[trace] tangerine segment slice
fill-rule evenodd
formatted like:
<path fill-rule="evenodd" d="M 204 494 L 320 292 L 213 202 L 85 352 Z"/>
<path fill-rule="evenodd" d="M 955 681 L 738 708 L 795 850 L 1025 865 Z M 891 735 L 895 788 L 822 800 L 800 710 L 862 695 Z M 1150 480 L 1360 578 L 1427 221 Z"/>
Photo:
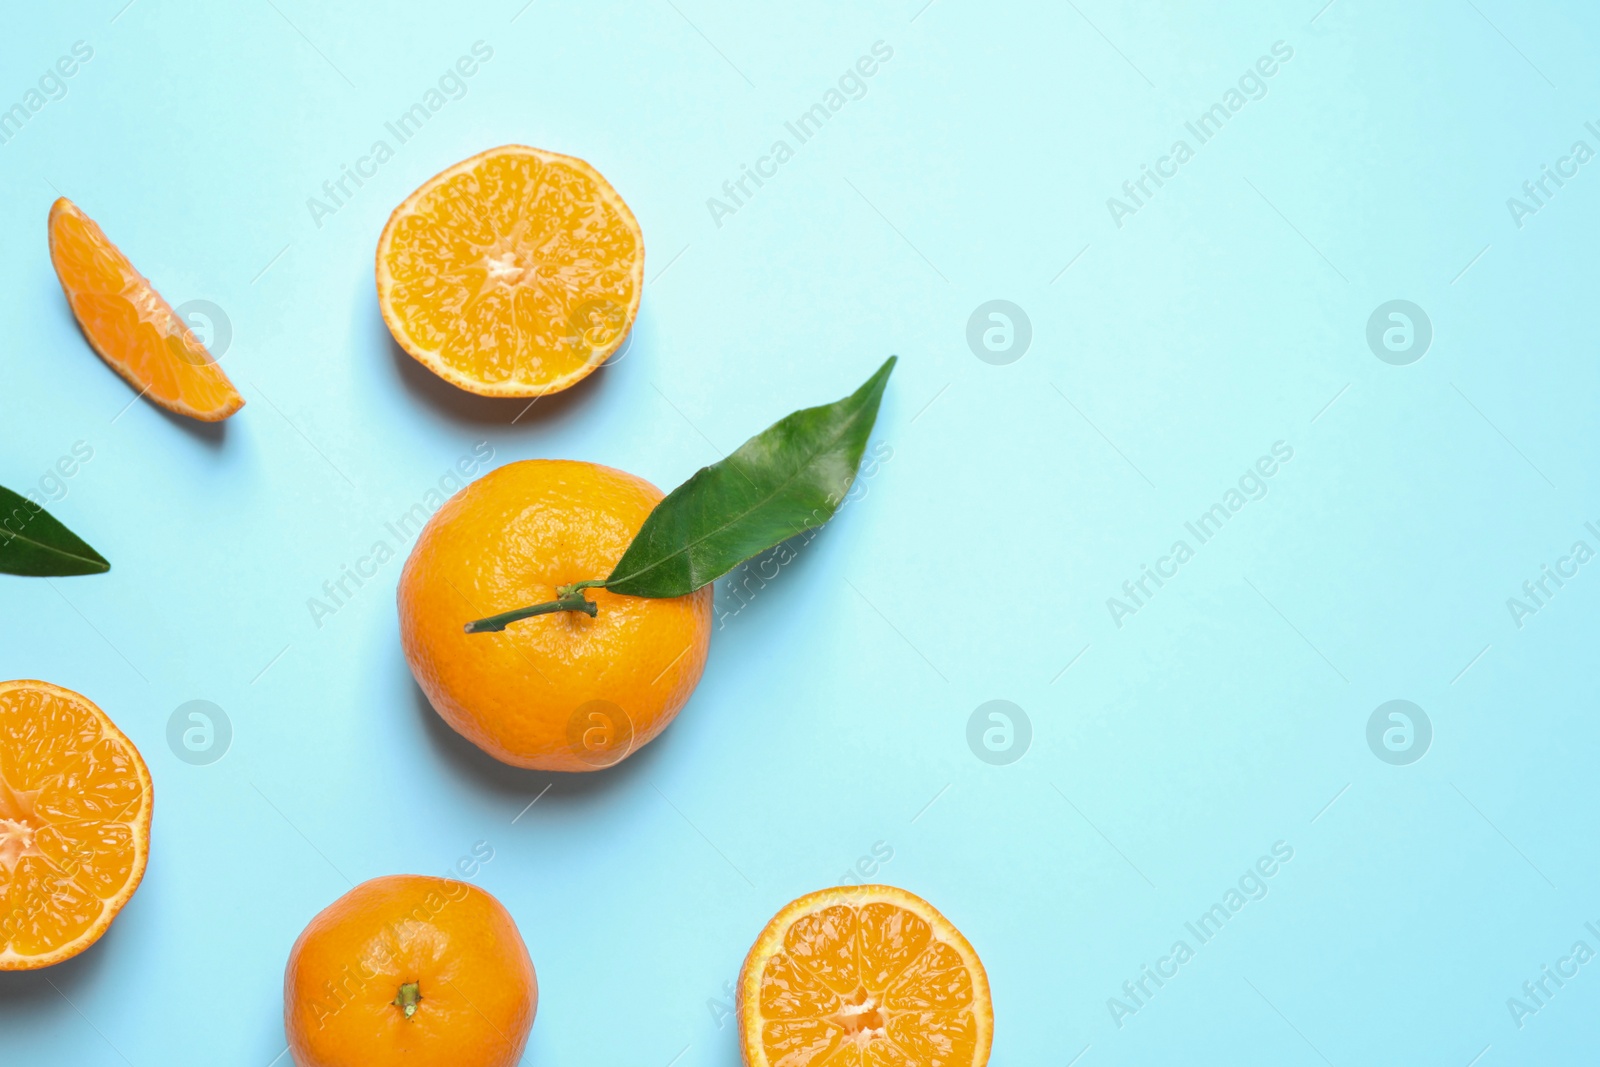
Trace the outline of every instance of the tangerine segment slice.
<path fill-rule="evenodd" d="M 624 343 L 636 317 L 642 293 L 644 254 L 643 234 L 630 209 L 606 179 L 584 160 L 525 146 L 508 145 L 473 156 L 428 180 L 394 210 L 380 238 L 375 259 L 379 308 L 398 345 L 429 369 L 462 389 L 486 396 L 533 397 L 563 390 L 589 374 Z"/>
<path fill-rule="evenodd" d="M 139 885 L 147 863 L 153 792 L 149 771 L 137 749 L 98 707 L 77 693 L 40 681 L 0 682 L 0 971 L 37 969 L 72 958 L 98 940 Z"/>
<path fill-rule="evenodd" d="M 245 401 L 189 327 L 92 220 L 70 201 L 62 197 L 53 204 L 49 217 L 49 243 L 52 262 L 75 318 L 93 349 L 125 380 L 168 411 L 208 422 L 221 421 L 240 409 Z"/>
<path fill-rule="evenodd" d="M 986 972 L 968 940 L 927 902 L 899 888 L 874 885 L 837 887 L 810 894 L 789 904 L 769 923 L 747 956 L 739 981 L 738 1010 L 745 1067 L 984 1067 L 988 1061 L 994 1023 Z"/>

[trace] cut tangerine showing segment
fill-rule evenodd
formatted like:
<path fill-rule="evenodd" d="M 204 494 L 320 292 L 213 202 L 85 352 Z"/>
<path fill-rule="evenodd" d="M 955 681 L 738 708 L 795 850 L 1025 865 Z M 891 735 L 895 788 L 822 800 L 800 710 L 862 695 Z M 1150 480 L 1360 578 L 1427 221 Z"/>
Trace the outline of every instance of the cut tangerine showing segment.
<path fill-rule="evenodd" d="M 56 199 L 49 214 L 49 243 L 52 262 L 75 318 L 92 347 L 116 372 L 143 394 L 169 411 L 207 422 L 221 421 L 242 408 L 244 400 L 191 329 L 92 220 L 67 198 Z"/>
<path fill-rule="evenodd" d="M 769 923 L 747 956 L 738 984 L 738 1012 L 746 1067 L 983 1067 L 988 1061 L 994 1021 L 986 972 L 967 939 L 926 901 L 899 888 L 872 885 L 838 887 L 809 894 L 788 905 Z"/>
<path fill-rule="evenodd" d="M 379 308 L 398 345 L 430 370 L 463 389 L 485 396 L 532 397 L 564 390 L 592 372 L 624 343 L 637 315 L 643 284 L 643 234 L 630 209 L 604 177 L 583 160 L 526 146 L 508 145 L 473 156 L 428 180 L 394 210 L 381 236 L 375 257 Z"/>
<path fill-rule="evenodd" d="M 77 956 L 101 937 L 140 884 L 147 862 L 153 791 L 149 771 L 135 746 L 96 705 L 75 692 L 39 680 L 0 682 L 0 971 L 37 969 Z"/>

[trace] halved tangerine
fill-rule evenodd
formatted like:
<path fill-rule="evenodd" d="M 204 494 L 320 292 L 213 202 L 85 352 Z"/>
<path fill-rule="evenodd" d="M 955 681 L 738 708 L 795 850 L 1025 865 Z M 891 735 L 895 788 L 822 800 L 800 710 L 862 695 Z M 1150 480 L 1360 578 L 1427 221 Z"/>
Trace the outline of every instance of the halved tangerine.
<path fill-rule="evenodd" d="M 186 323 L 87 215 L 65 197 L 55 201 L 49 215 L 49 243 L 52 262 L 72 311 L 91 347 L 127 382 L 167 410 L 210 423 L 229 417 L 245 404 L 242 397 Z"/>
<path fill-rule="evenodd" d="M 743 1060 L 747 1067 L 983 1067 L 988 1061 L 994 1023 L 986 973 L 976 953 L 959 931 L 926 901 L 902 889 L 881 885 L 836 887 L 803 896 L 784 908 L 766 927 L 745 960 L 737 990 Z"/>
<path fill-rule="evenodd" d="M 398 344 L 425 367 L 463 389 L 485 396 L 532 397 L 564 390 L 592 372 L 624 343 L 637 315 L 643 287 L 644 241 L 638 222 L 619 194 L 591 165 L 581 159 L 520 145 L 507 145 L 473 156 L 429 179 L 394 210 L 380 238 L 375 256 L 379 310 Z"/>
<path fill-rule="evenodd" d="M 98 940 L 138 887 L 146 867 L 153 796 L 150 774 L 136 747 L 97 706 L 79 694 L 43 681 L 21 680 L 0 683 L 0 971 L 37 969 L 70 959 Z"/>

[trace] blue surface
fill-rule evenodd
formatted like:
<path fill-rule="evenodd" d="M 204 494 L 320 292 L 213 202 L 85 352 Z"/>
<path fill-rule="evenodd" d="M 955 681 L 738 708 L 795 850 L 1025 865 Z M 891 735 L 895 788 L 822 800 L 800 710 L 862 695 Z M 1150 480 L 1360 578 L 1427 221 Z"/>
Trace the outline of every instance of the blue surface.
<path fill-rule="evenodd" d="M 473 876 L 515 914 L 540 973 L 542 999 L 526 1062 L 733 1067 L 739 1058 L 723 992 L 762 923 L 790 898 L 865 870 L 931 899 L 971 937 L 994 984 L 996 1064 L 1543 1064 L 1587 1059 L 1600 1030 L 1600 964 L 1570 960 L 1575 941 L 1600 952 L 1594 562 L 1516 619 L 1507 602 L 1581 540 L 1600 550 L 1594 321 L 1600 163 L 1560 163 L 1578 139 L 1600 151 L 1599 12 L 1579 3 L 1312 1 L 1223 14 L 1084 0 L 1073 6 L 904 1 L 770 11 L 707 0 L 380 6 L 109 0 L 11 10 L 0 43 L 0 106 L 10 106 L 80 40 L 94 52 L 0 149 L 0 485 L 43 488 L 53 511 L 114 562 L 109 576 L 48 581 L 0 578 L 0 677 L 46 677 L 99 701 L 146 753 L 157 785 L 153 854 L 143 887 L 98 947 L 44 974 L 0 976 L 0 1034 L 7 1064 L 270 1064 L 283 1052 L 280 971 L 298 930 L 352 882 L 391 872 L 443 873 L 484 842 L 494 854 Z M 395 559 L 319 628 L 306 604 L 482 441 L 498 463 L 542 455 L 598 460 L 670 487 L 791 408 L 843 396 L 891 352 L 900 354 L 875 441 L 889 452 L 835 523 L 745 603 L 724 582 L 705 681 L 670 732 L 616 771 L 577 779 L 511 772 L 444 730 L 414 688 L 396 641 Z M 648 289 L 628 354 L 565 395 L 533 405 L 480 401 L 438 383 L 396 351 L 375 309 L 371 253 L 387 212 L 423 179 L 470 153 L 518 141 L 587 157 L 621 190 L 645 227 Z M 249 405 L 214 435 L 141 403 L 76 334 L 46 257 L 44 216 L 58 190 L 88 210 L 172 301 L 212 300 L 233 330 L 224 363 Z M 329 214 L 307 206 L 480 40 L 494 52 L 422 128 Z M 1368 316 L 1397 298 L 1424 308 L 1434 335 L 1423 359 L 1397 366 L 1368 348 Z M 168 717 L 192 699 L 223 708 L 234 734 L 222 760 L 195 766 L 167 745 Z M 1019 360 L 968 346 L 968 316 L 994 298 L 1025 309 L 1032 342 Z M 804 144 L 786 129 L 878 43 L 891 52 Z M 987 700 L 1013 701 L 1032 726 L 1023 758 L 998 764 L 1003 723 L 968 719 Z M 1397 721 L 1367 722 L 1389 700 L 1413 701 L 1432 726 L 1423 758 Z M 1529 214 L 1506 204 L 1545 165 L 1577 172 Z M 1204 544 L 1184 526 L 1219 502 L 1229 518 Z M 1221 101 L 1227 122 L 1203 143 L 1184 125 Z M 758 165 L 773 175 L 733 203 L 720 188 Z M 1187 926 L 1220 902 L 1228 921 L 1203 943 Z M 80 441 L 94 455 L 58 484 L 48 473 Z M 1176 574 L 1122 600 L 1146 564 Z M 1176 175 L 1125 196 L 1144 163 Z"/>

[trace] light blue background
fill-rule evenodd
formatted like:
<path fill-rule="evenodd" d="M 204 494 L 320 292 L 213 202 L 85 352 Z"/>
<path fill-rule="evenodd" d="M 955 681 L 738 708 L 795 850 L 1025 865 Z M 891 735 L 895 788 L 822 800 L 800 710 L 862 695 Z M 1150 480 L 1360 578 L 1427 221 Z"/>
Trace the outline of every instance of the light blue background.
<path fill-rule="evenodd" d="M 1518 1028 L 1506 1002 L 1600 923 L 1592 564 L 1519 629 L 1505 603 L 1597 521 L 1594 315 L 1600 164 L 1590 164 L 1519 230 L 1505 202 L 1600 120 L 1600 13 L 1574 2 L 1314 0 L 1204 13 L 1156 3 L 996 4 L 915 0 L 757 9 L 723 0 L 347 5 L 112 1 L 13 7 L 0 40 L 0 106 L 10 106 L 77 40 L 95 55 L 0 152 L 0 484 L 25 492 L 80 440 L 94 451 L 51 510 L 114 562 L 106 577 L 0 581 L 0 677 L 45 677 L 96 699 L 143 749 L 157 784 L 153 853 L 144 885 L 99 946 L 48 972 L 0 977 L 0 1034 L 7 1064 L 271 1064 L 282 1052 L 281 967 L 300 928 L 353 882 L 392 872 L 442 873 L 481 841 L 495 853 L 474 879 L 509 906 L 530 945 L 543 992 L 526 1062 L 734 1067 L 735 1031 L 718 1004 L 760 925 L 794 895 L 836 882 L 880 841 L 894 853 L 876 876 L 924 895 L 958 923 L 984 957 L 994 987 L 996 1064 L 1543 1064 L 1588 1059 L 1600 1030 L 1600 963 L 1591 963 Z M 578 779 L 494 765 L 441 726 L 414 687 L 396 641 L 396 559 L 319 629 L 306 603 L 480 440 L 502 461 L 556 455 L 614 464 L 669 488 L 790 409 L 843 396 L 890 352 L 901 354 L 876 434 L 892 451 L 856 503 L 715 634 L 705 679 L 671 731 L 616 771 Z M 374 304 L 372 247 L 393 204 L 450 162 L 509 141 L 587 157 L 635 208 L 649 247 L 645 301 L 628 354 L 566 395 L 534 405 L 474 400 L 413 367 L 390 342 Z M 249 405 L 213 435 L 138 401 L 77 334 L 48 262 L 44 218 L 58 190 L 94 216 L 172 302 L 214 300 L 234 330 L 224 363 Z M 1295 54 L 1213 140 L 1119 229 L 1105 203 L 1281 39 Z M 1278 840 L 1295 850 L 1269 886 L 1119 1029 L 1107 1004 Z M 1295 457 L 1121 629 L 1105 605 L 1278 440 Z M 481 39 L 494 58 L 319 229 L 305 203 Z M 880 40 L 894 56 L 754 197 L 718 227 L 705 203 Z M 1409 767 L 1380 762 L 1364 737 L 1372 709 L 1395 697 L 1416 701 L 1433 722 L 1432 749 Z M 1391 367 L 1366 347 L 1368 314 L 1395 297 L 1422 305 L 1436 334 L 1421 362 Z M 1020 762 L 994 767 L 968 751 L 967 717 L 988 699 L 1014 700 L 1032 720 L 1033 743 Z M 167 717 L 192 698 L 224 707 L 236 736 L 220 763 L 190 767 L 166 746 Z M 1026 309 L 1033 345 L 1010 366 L 980 362 L 964 340 L 972 309 L 999 297 Z"/>

